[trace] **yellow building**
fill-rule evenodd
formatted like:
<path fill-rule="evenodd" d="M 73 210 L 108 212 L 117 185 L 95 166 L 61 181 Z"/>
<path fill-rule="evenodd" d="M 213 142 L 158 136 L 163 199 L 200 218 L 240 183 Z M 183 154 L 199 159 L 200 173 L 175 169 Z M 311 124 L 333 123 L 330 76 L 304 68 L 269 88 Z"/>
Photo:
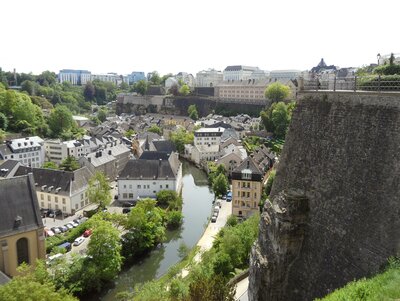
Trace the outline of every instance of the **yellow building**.
<path fill-rule="evenodd" d="M 248 157 L 236 168 L 232 172 L 232 214 L 238 217 L 242 217 L 246 218 L 259 211 L 259 203 L 261 199 L 263 184 L 263 173 L 259 169 L 252 158 Z"/>
<path fill-rule="evenodd" d="M 22 263 L 35 264 L 36 259 L 45 259 L 45 250 L 44 229 L 34 185 L 35 184 L 32 174 L 28 175 L 0 180 L 0 271 L 9 276 L 15 276 L 17 273 L 16 269 Z"/>

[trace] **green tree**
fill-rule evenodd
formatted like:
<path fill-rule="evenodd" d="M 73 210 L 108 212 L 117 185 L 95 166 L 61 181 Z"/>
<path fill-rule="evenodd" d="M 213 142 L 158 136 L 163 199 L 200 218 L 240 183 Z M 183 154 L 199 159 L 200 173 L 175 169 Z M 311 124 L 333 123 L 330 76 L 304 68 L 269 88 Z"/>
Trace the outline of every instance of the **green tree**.
<path fill-rule="evenodd" d="M 107 115 L 105 110 L 101 109 L 100 109 L 97 114 L 97 118 L 102 122 L 106 121 Z"/>
<path fill-rule="evenodd" d="M 161 78 L 158 72 L 157 71 L 153 71 L 151 74 L 150 81 L 153 85 L 160 85 L 161 83 Z"/>
<path fill-rule="evenodd" d="M 226 195 L 224 194 L 226 194 L 229 187 L 229 184 L 226 175 L 222 173 L 215 177 L 215 178 L 212 184 L 212 188 L 216 196 Z"/>
<path fill-rule="evenodd" d="M 49 71 L 44 71 L 39 75 L 37 76 L 36 81 L 42 86 L 50 86 L 56 84 L 57 80 L 57 76 L 56 73 Z"/>
<path fill-rule="evenodd" d="M 8 125 L 8 118 L 5 116 L 6 115 L 0 112 L 0 129 L 5 130 L 7 129 Z"/>
<path fill-rule="evenodd" d="M 282 101 L 286 99 L 290 96 L 290 87 L 282 84 L 280 82 L 276 82 L 269 85 L 268 86 L 265 91 L 265 97 L 273 102 L 278 102 Z"/>
<path fill-rule="evenodd" d="M 109 184 L 105 175 L 101 172 L 96 172 L 91 178 L 89 182 L 89 186 L 88 190 L 89 194 L 89 199 L 91 203 L 98 204 L 99 208 L 104 208 L 107 206 L 109 206 L 112 200 L 112 197 L 110 189 Z"/>
<path fill-rule="evenodd" d="M 87 82 L 84 88 L 83 94 L 86 101 L 93 101 L 95 98 L 96 91 L 94 86 L 92 82 L 88 81 L 90 82 Z"/>
<path fill-rule="evenodd" d="M 5 141 L 6 137 L 6 136 L 5 132 L 1 129 L 0 130 L 0 143 L 3 143 Z"/>
<path fill-rule="evenodd" d="M 188 107 L 188 114 L 191 119 L 196 120 L 199 118 L 197 109 L 196 105 L 193 104 Z"/>
<path fill-rule="evenodd" d="M 290 123 L 292 112 L 295 106 L 293 102 L 286 104 L 282 102 L 274 103 L 265 111 L 261 111 L 260 115 L 265 129 L 270 132 L 271 132 L 278 138 L 282 139 L 285 137 L 288 127 Z"/>
<path fill-rule="evenodd" d="M 48 121 L 50 129 L 53 133 L 54 136 L 59 137 L 61 136 L 62 132 L 71 130 L 71 129 L 74 124 L 74 122 L 71 111 L 65 106 L 63 105 L 57 105 L 53 111 L 51 113 L 49 117 L 49 121 Z"/>
<path fill-rule="evenodd" d="M 103 281 L 111 281 L 116 277 L 121 269 L 122 262 L 122 258 L 120 254 L 121 248 L 121 244 L 118 230 L 114 228 L 110 222 L 102 221 L 94 230 L 88 245 L 87 255 L 92 257 L 91 262 L 97 271 L 96 274 L 99 279 Z"/>
<path fill-rule="evenodd" d="M 36 268 L 24 264 L 19 267 L 19 274 L 12 279 L 9 283 L 0 286 L 0 300 L 15 301 L 29 300 L 32 301 L 77 301 L 79 300 L 70 295 L 63 289 L 57 290 L 51 281 L 44 262 L 42 261 L 36 261 Z"/>
<path fill-rule="evenodd" d="M 290 116 L 286 105 L 282 102 L 277 102 L 272 112 L 272 121 L 274 125 L 275 129 L 274 134 L 279 138 L 284 138 L 286 134 L 290 121 Z"/>
<path fill-rule="evenodd" d="M 189 95 L 191 91 L 190 90 L 189 86 L 185 84 L 184 85 L 183 84 L 179 90 L 179 93 L 184 96 L 185 96 Z"/>
<path fill-rule="evenodd" d="M 130 130 L 126 131 L 124 136 L 128 138 L 129 139 L 130 139 L 137 133 L 132 129 L 128 129 Z"/>
<path fill-rule="evenodd" d="M 35 95 L 36 87 L 36 83 L 32 81 L 27 80 L 23 82 L 22 81 L 21 87 L 21 91 L 24 91 L 28 93 L 28 94 L 32 96 Z"/>
<path fill-rule="evenodd" d="M 61 163 L 59 167 L 59 169 L 66 171 L 74 171 L 80 168 L 80 166 L 78 162 L 75 157 L 71 156 L 67 156 Z"/>
<path fill-rule="evenodd" d="M 163 208 L 167 208 L 170 210 L 180 210 L 182 205 L 182 198 L 178 195 L 176 191 L 170 190 L 160 190 L 156 195 L 157 205 L 158 205 Z"/>
<path fill-rule="evenodd" d="M 189 301 L 232 301 L 236 300 L 235 295 L 236 290 L 233 284 L 227 284 L 225 278 L 221 275 L 216 275 L 210 276 L 206 275 L 202 275 L 190 283 L 189 292 Z"/>
<path fill-rule="evenodd" d="M 160 135 L 162 134 L 162 130 L 159 126 L 155 125 L 152 125 L 148 130 L 148 132 L 156 133 L 156 134 Z"/>
<path fill-rule="evenodd" d="M 187 144 L 193 144 L 194 138 L 194 134 L 183 129 L 178 129 L 180 130 L 171 133 L 170 136 L 171 141 L 173 142 L 176 148 L 180 154 L 183 154 L 184 152 L 184 145 Z"/>
<path fill-rule="evenodd" d="M 126 259 L 127 261 L 131 261 L 138 256 L 146 252 L 165 239 L 165 228 L 163 224 L 163 212 L 161 208 L 156 207 L 156 201 L 151 199 L 145 199 L 139 201 L 129 214 L 126 229 L 128 230 L 122 237 L 122 254 Z"/>
<path fill-rule="evenodd" d="M 48 162 L 44 162 L 43 166 L 41 167 L 47 169 L 51 169 L 58 170 L 59 168 L 56 163 L 55 163 L 51 161 L 46 161 Z"/>
<path fill-rule="evenodd" d="M 133 91 L 141 95 L 146 95 L 148 89 L 148 85 L 147 81 L 143 80 L 140 80 L 134 84 Z"/>

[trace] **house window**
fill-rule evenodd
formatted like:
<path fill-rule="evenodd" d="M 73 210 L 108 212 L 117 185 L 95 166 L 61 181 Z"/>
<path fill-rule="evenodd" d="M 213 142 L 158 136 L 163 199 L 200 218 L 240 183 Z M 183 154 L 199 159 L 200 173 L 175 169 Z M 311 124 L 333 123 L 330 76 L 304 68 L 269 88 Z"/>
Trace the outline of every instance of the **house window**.
<path fill-rule="evenodd" d="M 81 201 L 81 205 L 80 203 L 81 207 L 84 207 L 84 201 Z"/>
<path fill-rule="evenodd" d="M 160 185 L 160 189 L 162 189 L 162 185 Z"/>
<path fill-rule="evenodd" d="M 24 262 L 28 264 L 30 263 L 29 259 L 28 240 L 27 238 L 20 238 L 17 242 L 16 244 L 17 248 L 17 255 L 18 265 L 22 264 Z"/>
<path fill-rule="evenodd" d="M 58 203 L 58 197 L 56 195 L 55 199 L 55 203 Z"/>
<path fill-rule="evenodd" d="M 44 202 L 41 202 L 41 207 L 44 208 Z"/>
<path fill-rule="evenodd" d="M 123 188 L 126 189 L 126 185 L 123 185 Z"/>
<path fill-rule="evenodd" d="M 51 196 L 49 195 L 48 194 L 47 198 L 50 203 L 51 201 Z"/>
<path fill-rule="evenodd" d="M 48 209 L 52 209 L 51 203 L 48 203 Z"/>
<path fill-rule="evenodd" d="M 83 200 L 84 196 L 83 192 L 81 195 L 81 200 Z"/>
<path fill-rule="evenodd" d="M 42 194 L 40 194 L 40 199 L 43 200 L 44 200 L 44 195 Z"/>
<path fill-rule="evenodd" d="M 66 206 L 63 206 L 63 212 L 66 212 Z"/>
<path fill-rule="evenodd" d="M 59 209 L 58 204 L 56 204 L 55 207 L 56 210 Z"/>
<path fill-rule="evenodd" d="M 79 206 L 79 204 L 75 204 L 75 209 L 78 210 Z"/>
<path fill-rule="evenodd" d="M 166 183 L 166 189 L 170 188 L 169 187 L 168 183 L 167 185 Z"/>
<path fill-rule="evenodd" d="M 257 193 L 254 193 L 254 198 L 257 198 Z"/>
<path fill-rule="evenodd" d="M 132 199 L 133 199 L 133 193 L 129 193 L 129 198 Z"/>
<path fill-rule="evenodd" d="M 66 204 L 66 202 L 65 198 L 62 198 L 62 204 Z"/>
<path fill-rule="evenodd" d="M 123 193 L 123 199 L 126 199 L 127 197 L 127 193 Z"/>
<path fill-rule="evenodd" d="M 141 185 L 137 185 L 137 189 L 141 189 Z"/>

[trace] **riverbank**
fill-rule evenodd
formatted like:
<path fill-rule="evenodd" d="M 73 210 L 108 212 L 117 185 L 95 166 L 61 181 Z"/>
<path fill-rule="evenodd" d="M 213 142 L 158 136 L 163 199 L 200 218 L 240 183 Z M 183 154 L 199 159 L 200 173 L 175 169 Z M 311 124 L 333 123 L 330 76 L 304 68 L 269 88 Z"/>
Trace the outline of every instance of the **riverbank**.
<path fill-rule="evenodd" d="M 221 206 L 217 220 L 215 223 L 209 222 L 209 223 L 206 229 L 196 245 L 198 250 L 193 260 L 196 263 L 201 261 L 201 256 L 204 252 L 209 250 L 212 246 L 216 236 L 220 230 L 220 229 L 224 227 L 226 223 L 228 218 L 232 212 L 232 202 L 227 202 L 226 200 L 218 199 L 221 204 Z M 182 277 L 186 277 L 189 272 L 187 268 L 184 268 L 181 273 Z"/>

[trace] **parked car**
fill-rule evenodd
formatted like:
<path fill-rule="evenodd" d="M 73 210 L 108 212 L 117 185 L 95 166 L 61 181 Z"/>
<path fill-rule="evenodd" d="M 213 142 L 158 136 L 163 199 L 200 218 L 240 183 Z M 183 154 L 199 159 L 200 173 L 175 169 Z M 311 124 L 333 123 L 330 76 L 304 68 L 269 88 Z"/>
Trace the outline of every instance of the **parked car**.
<path fill-rule="evenodd" d="M 63 254 L 59 253 L 56 254 L 48 257 L 47 262 L 46 260 L 47 265 L 50 265 L 55 261 L 63 256 Z"/>
<path fill-rule="evenodd" d="M 216 207 L 217 205 L 220 209 L 221 207 L 221 201 L 217 201 L 216 203 Z"/>
<path fill-rule="evenodd" d="M 218 214 L 220 207 L 219 206 L 215 206 L 213 211 L 214 213 L 217 212 Z"/>
<path fill-rule="evenodd" d="M 46 228 L 44 229 L 45 237 L 51 237 L 55 235 L 55 233 L 51 230 Z"/>
<path fill-rule="evenodd" d="M 122 213 L 124 214 L 128 214 L 131 210 L 131 208 L 123 208 Z"/>
<path fill-rule="evenodd" d="M 85 238 L 81 236 L 81 237 L 76 238 L 74 242 L 73 243 L 74 246 L 79 246 L 85 239 Z"/>
<path fill-rule="evenodd" d="M 69 252 L 71 249 L 71 243 L 67 242 L 64 243 L 58 246 L 59 248 L 63 248 L 67 251 L 65 252 Z"/>
<path fill-rule="evenodd" d="M 74 219 L 73 222 L 79 225 L 82 223 L 81 219 Z"/>
<path fill-rule="evenodd" d="M 59 209 L 55 209 L 57 210 L 49 210 L 48 216 L 52 218 L 53 217 L 54 217 L 58 216 L 62 214 L 62 211 Z"/>
<path fill-rule="evenodd" d="M 217 218 L 214 216 L 211 217 L 211 222 L 214 223 L 216 222 Z"/>
<path fill-rule="evenodd" d="M 92 233 L 92 229 L 88 229 L 86 230 L 85 230 L 84 234 L 83 232 L 83 237 L 89 237 Z"/>
<path fill-rule="evenodd" d="M 73 228 L 75 228 L 79 226 L 79 224 L 72 221 L 67 224 L 69 224 L 73 226 Z"/>
<path fill-rule="evenodd" d="M 225 195 L 223 195 L 222 198 L 224 200 L 226 200 L 227 196 Z"/>
<path fill-rule="evenodd" d="M 122 203 L 122 207 L 134 207 L 136 204 L 136 202 L 132 201 L 127 201 L 129 202 L 124 202 Z"/>
<path fill-rule="evenodd" d="M 69 230 L 75 228 L 70 224 L 69 223 L 67 224 L 63 225 L 69 229 Z"/>
<path fill-rule="evenodd" d="M 232 193 L 230 190 L 227 194 L 226 201 L 228 202 L 232 201 Z"/>
<path fill-rule="evenodd" d="M 61 227 L 57 227 L 59 228 L 62 233 L 63 231 L 63 233 L 68 231 L 70 229 L 68 227 L 64 226 L 59 226 Z"/>
<path fill-rule="evenodd" d="M 217 218 L 218 216 L 218 212 L 214 212 L 213 215 L 214 216 Z"/>
<path fill-rule="evenodd" d="M 50 210 L 42 208 L 40 210 L 42 218 L 44 218 L 48 216 L 48 211 Z"/>
<path fill-rule="evenodd" d="M 57 227 L 52 227 L 51 230 L 52 231 L 56 234 L 60 234 L 62 231 Z"/>

